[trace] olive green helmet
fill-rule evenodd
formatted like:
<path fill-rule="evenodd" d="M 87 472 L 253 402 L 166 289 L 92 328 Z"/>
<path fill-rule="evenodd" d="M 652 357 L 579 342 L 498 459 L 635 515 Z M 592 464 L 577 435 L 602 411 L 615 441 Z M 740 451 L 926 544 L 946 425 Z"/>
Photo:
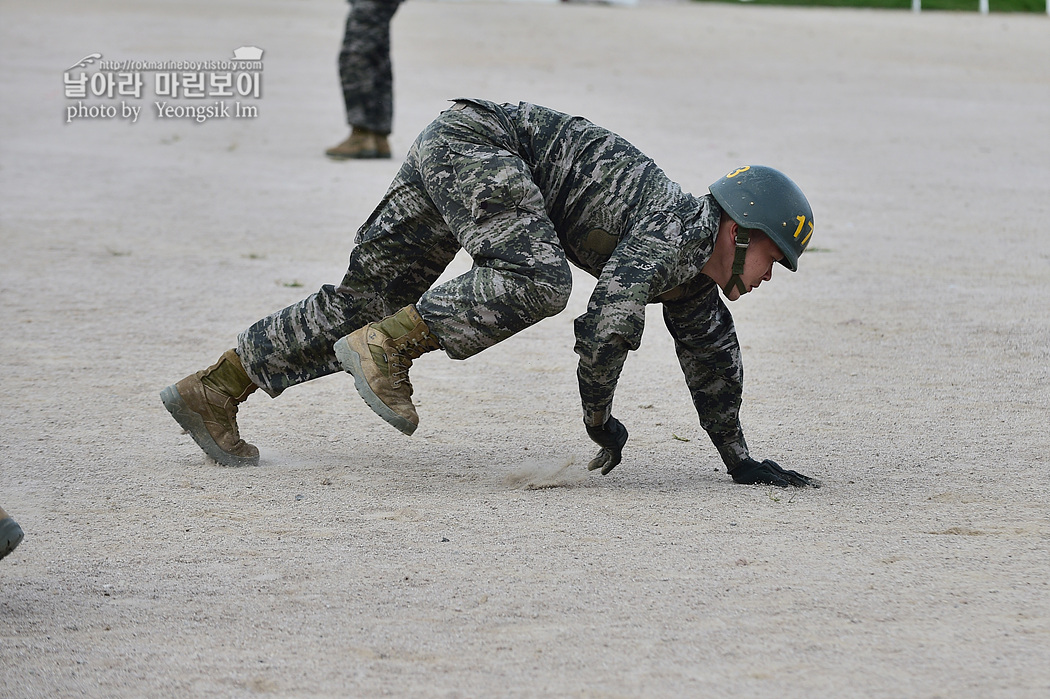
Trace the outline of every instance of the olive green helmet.
<path fill-rule="evenodd" d="M 761 230 L 770 237 L 785 256 L 779 262 L 794 272 L 797 268 L 799 257 L 807 247 L 814 229 L 812 209 L 801 189 L 788 177 L 774 168 L 756 165 L 747 165 L 735 169 L 710 186 L 710 192 L 721 207 L 741 228 Z"/>

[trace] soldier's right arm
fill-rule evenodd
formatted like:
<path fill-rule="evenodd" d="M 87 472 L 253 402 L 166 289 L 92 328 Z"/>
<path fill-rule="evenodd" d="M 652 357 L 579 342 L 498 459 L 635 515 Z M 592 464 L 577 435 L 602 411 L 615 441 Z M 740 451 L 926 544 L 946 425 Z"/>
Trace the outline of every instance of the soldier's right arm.
<path fill-rule="evenodd" d="M 627 237 L 619 243 L 602 271 L 588 304 L 587 311 L 575 320 L 576 352 L 579 356 L 578 377 L 586 424 L 593 427 L 601 426 L 610 415 L 616 385 L 628 352 L 637 349 L 641 341 L 645 317 L 645 307 L 660 291 L 667 289 L 678 263 L 679 247 L 676 243 L 681 223 L 662 213 L 647 217 L 636 233 Z"/>
<path fill-rule="evenodd" d="M 706 277 L 700 277 L 684 286 L 684 293 L 672 300 L 664 302 L 664 320 L 674 340 L 677 354 L 701 425 L 709 435 L 728 469 L 748 458 L 749 453 L 739 419 L 743 381 L 742 358 L 731 314 L 720 297 L 717 286 Z"/>

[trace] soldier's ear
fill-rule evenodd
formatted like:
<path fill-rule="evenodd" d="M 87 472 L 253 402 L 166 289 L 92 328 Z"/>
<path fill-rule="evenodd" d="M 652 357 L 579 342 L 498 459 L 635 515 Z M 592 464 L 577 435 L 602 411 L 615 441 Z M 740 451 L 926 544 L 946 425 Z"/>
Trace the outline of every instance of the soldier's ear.
<path fill-rule="evenodd" d="M 726 241 L 722 241 L 722 245 L 726 245 L 735 246 L 735 239 L 738 227 L 737 223 L 725 213 L 723 212 L 718 231 L 716 235 L 716 245 L 723 237 Z"/>

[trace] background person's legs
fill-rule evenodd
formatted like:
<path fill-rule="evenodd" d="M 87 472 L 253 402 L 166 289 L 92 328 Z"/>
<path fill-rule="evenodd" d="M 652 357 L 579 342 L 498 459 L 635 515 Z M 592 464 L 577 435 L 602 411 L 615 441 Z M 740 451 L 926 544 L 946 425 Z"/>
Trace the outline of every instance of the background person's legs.
<path fill-rule="evenodd" d="M 390 149 L 386 138 L 392 130 L 393 108 L 393 80 L 390 50 L 390 22 L 401 0 L 354 0 L 347 18 L 343 41 L 338 60 L 340 79 L 348 124 L 352 127 L 352 133 L 346 141 L 326 151 L 327 156 L 337 159 L 362 158 L 390 158 Z"/>

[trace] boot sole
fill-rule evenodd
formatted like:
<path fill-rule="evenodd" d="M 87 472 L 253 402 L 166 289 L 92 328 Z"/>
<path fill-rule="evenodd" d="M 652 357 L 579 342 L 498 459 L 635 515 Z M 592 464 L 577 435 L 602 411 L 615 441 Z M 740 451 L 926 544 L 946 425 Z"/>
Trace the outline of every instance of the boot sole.
<path fill-rule="evenodd" d="M 170 385 L 159 394 L 164 405 L 172 416 L 189 434 L 205 454 L 221 465 L 229 467 L 257 466 L 259 462 L 258 458 L 240 457 L 224 451 L 214 440 L 208 431 L 201 416 L 190 409 L 176 389 L 175 385 Z"/>
<path fill-rule="evenodd" d="M 337 357 L 344 370 L 353 376 L 356 390 L 370 408 L 385 421 L 406 435 L 411 435 L 415 430 L 417 426 L 391 410 L 374 392 L 364 378 L 364 373 L 359 353 L 352 349 L 344 337 L 335 343 L 334 350 Z"/>
<path fill-rule="evenodd" d="M 20 526 L 12 518 L 6 518 L 0 521 L 0 560 L 14 550 L 24 538 L 24 534 Z"/>

